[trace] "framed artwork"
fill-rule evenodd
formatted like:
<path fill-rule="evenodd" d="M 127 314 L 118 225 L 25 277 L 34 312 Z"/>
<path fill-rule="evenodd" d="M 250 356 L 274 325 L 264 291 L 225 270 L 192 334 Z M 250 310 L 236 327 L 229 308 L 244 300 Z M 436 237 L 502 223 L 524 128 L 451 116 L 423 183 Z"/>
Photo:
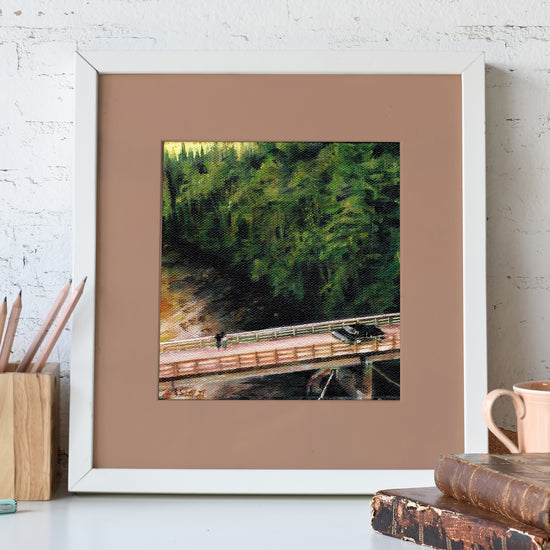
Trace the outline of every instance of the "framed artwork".
<path fill-rule="evenodd" d="M 163 163 L 159 399 L 316 400 L 400 399 L 400 357 L 399 142 L 163 142 Z"/>
<path fill-rule="evenodd" d="M 291 52 L 86 52 L 77 54 L 77 88 L 74 277 L 89 279 L 73 321 L 72 337 L 69 490 L 85 492 L 369 494 L 385 486 L 432 484 L 432 469 L 440 453 L 485 452 L 488 441 L 480 412 L 486 390 L 484 77 L 482 54 Z"/>

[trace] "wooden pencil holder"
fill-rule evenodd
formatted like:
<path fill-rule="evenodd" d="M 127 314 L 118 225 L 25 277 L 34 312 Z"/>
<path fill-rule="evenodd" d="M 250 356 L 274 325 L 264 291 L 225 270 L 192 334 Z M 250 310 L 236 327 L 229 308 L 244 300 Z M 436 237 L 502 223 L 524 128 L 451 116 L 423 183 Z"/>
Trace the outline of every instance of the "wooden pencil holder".
<path fill-rule="evenodd" d="M 57 437 L 59 390 L 59 363 L 48 363 L 40 373 L 15 373 L 16 364 L 10 364 L 5 372 L 0 374 L 0 498 L 14 498 L 18 500 L 48 500 L 52 498 L 55 487 L 55 468 L 57 461 Z"/>

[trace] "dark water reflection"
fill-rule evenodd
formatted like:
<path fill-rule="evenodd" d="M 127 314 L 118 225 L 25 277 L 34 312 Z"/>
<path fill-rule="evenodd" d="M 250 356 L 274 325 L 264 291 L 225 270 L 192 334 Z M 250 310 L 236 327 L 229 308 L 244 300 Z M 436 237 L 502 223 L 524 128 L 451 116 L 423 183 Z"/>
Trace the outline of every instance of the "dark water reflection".
<path fill-rule="evenodd" d="M 297 372 L 254 376 L 244 374 L 227 376 L 221 375 L 177 381 L 173 383 L 165 383 L 165 389 L 171 388 L 165 397 L 173 399 L 258 400 L 315 400 L 319 398 L 328 380 L 329 372 L 317 369 Z M 399 388 L 395 385 L 399 383 L 399 361 L 387 361 L 374 364 L 378 371 L 373 371 L 373 390 L 372 399 L 399 399 Z M 335 375 L 326 387 L 323 400 L 350 400 L 358 398 L 342 386 Z M 348 380 L 355 379 L 355 386 L 360 388 L 361 366 L 357 364 L 339 368 Z"/>

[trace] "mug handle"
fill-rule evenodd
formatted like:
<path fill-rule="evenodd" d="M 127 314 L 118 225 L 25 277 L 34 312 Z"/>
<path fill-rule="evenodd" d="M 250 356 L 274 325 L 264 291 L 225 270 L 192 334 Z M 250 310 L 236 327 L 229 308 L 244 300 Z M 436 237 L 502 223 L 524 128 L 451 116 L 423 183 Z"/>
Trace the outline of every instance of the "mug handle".
<path fill-rule="evenodd" d="M 525 415 L 525 405 L 521 396 L 509 390 L 503 389 L 497 389 L 490 392 L 485 399 L 483 407 L 483 417 L 490 431 L 513 453 L 518 453 L 520 452 L 518 448 L 502 431 L 495 423 L 492 416 L 492 408 L 496 399 L 502 396 L 507 396 L 511 398 L 514 406 L 516 416 L 518 420 L 522 419 Z"/>

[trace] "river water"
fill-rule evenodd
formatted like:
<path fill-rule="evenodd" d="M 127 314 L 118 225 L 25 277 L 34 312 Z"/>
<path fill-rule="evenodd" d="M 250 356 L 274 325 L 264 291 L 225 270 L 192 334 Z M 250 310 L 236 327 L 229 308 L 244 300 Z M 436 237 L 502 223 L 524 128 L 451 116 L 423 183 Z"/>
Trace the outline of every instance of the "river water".
<path fill-rule="evenodd" d="M 298 372 L 256 376 L 245 373 L 192 378 L 161 383 L 160 397 L 171 399 L 224 399 L 247 400 L 312 400 L 319 399 L 321 392 L 328 380 L 329 373 L 321 368 Z M 376 368 L 373 372 L 373 390 L 372 399 L 395 400 L 399 398 L 400 369 L 398 360 L 375 362 Z M 348 400 L 358 398 L 349 394 L 334 376 L 323 395 L 323 400 Z M 361 365 L 352 363 L 349 367 L 340 367 L 349 375 L 356 378 L 356 386 L 360 386 Z"/>

